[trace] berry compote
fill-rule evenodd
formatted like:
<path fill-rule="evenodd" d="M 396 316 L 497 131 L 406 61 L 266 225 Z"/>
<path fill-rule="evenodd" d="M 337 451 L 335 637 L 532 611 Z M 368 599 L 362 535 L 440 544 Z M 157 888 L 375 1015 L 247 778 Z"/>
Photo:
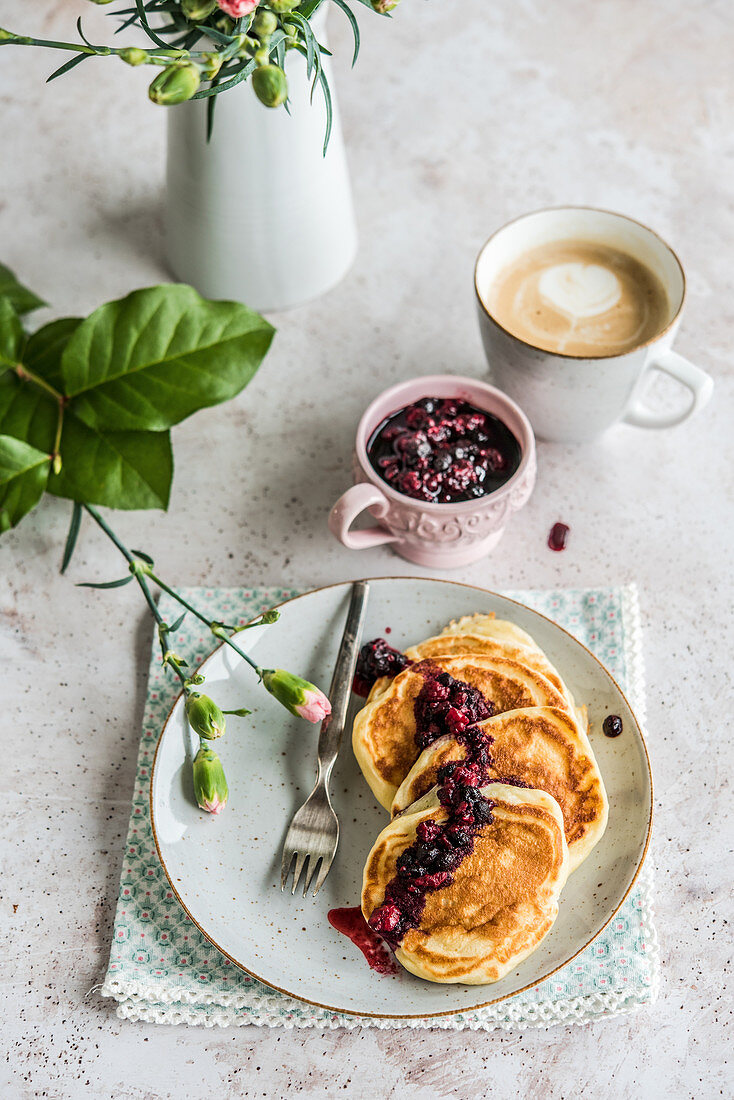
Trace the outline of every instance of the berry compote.
<path fill-rule="evenodd" d="M 521 458 L 521 448 L 515 436 L 499 418 L 460 399 L 427 397 L 389 416 L 374 431 L 368 443 L 367 452 L 371 464 L 381 478 L 397 491 L 412 498 L 434 503 L 455 503 L 480 498 L 500 488 L 518 469 Z"/>
<path fill-rule="evenodd" d="M 413 663 L 402 653 L 389 645 L 384 638 L 376 638 L 362 646 L 357 661 L 352 688 L 355 694 L 367 697 L 374 683 L 382 677 L 393 677 Z"/>
<path fill-rule="evenodd" d="M 493 802 L 483 796 L 480 789 L 491 781 L 491 738 L 476 723 L 495 713 L 495 707 L 477 689 L 422 661 L 413 668 L 425 676 L 425 684 L 415 703 L 416 743 L 421 748 L 447 732 L 466 747 L 464 759 L 443 765 L 438 772 L 438 799 L 448 818 L 441 823 L 429 818 L 418 824 L 415 841 L 398 856 L 395 875 L 386 887 L 383 903 L 371 913 L 368 924 L 395 950 L 408 931 L 419 927 L 428 895 L 452 884 L 456 869 L 473 850 L 478 832 L 493 820 Z"/>

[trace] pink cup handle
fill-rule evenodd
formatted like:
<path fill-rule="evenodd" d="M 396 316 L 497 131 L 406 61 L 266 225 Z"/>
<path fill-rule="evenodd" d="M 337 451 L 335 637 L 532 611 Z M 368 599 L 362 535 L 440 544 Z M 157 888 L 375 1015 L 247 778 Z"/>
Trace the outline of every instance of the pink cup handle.
<path fill-rule="evenodd" d="M 397 536 L 391 534 L 385 529 L 379 526 L 363 530 L 351 531 L 351 525 L 362 512 L 369 508 L 373 508 L 373 514 L 378 518 L 384 517 L 389 509 L 389 502 L 378 488 L 368 483 L 361 483 L 350 488 L 343 494 L 332 508 L 329 518 L 329 527 L 333 535 L 345 546 L 350 549 L 364 549 L 388 543 L 399 541 Z"/>

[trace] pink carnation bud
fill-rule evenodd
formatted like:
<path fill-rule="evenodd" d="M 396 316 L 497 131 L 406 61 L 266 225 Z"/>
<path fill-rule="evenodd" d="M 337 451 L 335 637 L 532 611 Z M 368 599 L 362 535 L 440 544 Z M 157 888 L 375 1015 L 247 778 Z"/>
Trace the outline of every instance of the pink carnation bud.
<path fill-rule="evenodd" d="M 221 10 L 234 19 L 240 18 L 250 14 L 257 8 L 260 0 L 217 0 L 218 5 Z"/>
<path fill-rule="evenodd" d="M 313 723 L 320 722 L 331 713 L 331 705 L 327 697 L 317 688 L 313 688 L 315 689 L 304 691 L 304 701 L 295 708 L 299 716 Z"/>
<path fill-rule="evenodd" d="M 226 804 L 226 800 L 221 800 L 215 795 L 212 801 L 204 800 L 201 805 L 202 809 L 212 814 L 217 815 L 223 810 Z"/>
<path fill-rule="evenodd" d="M 331 713 L 331 705 L 328 699 L 318 687 L 301 677 L 282 669 L 263 670 L 262 676 L 263 684 L 272 695 L 293 714 L 312 722 L 319 722 Z"/>

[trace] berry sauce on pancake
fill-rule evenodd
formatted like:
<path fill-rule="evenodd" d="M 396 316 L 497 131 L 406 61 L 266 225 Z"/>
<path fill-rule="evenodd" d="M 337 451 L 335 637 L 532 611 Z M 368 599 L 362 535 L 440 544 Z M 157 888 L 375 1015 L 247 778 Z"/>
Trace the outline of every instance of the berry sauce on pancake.
<path fill-rule="evenodd" d="M 416 841 L 403 851 L 397 860 L 397 873 L 387 885 L 383 903 L 371 914 L 368 924 L 395 950 L 408 931 L 419 926 L 428 895 L 451 884 L 454 872 L 473 850 L 476 836 L 482 827 L 492 822 L 493 803 L 480 793 L 489 780 L 491 738 L 475 724 L 494 714 L 494 706 L 476 689 L 425 661 L 413 667 L 425 677 L 425 683 L 415 702 L 416 744 L 422 749 L 448 732 L 468 748 L 466 759 L 448 763 L 439 770 L 438 798 L 449 817 L 442 823 L 427 819 L 418 825 Z"/>

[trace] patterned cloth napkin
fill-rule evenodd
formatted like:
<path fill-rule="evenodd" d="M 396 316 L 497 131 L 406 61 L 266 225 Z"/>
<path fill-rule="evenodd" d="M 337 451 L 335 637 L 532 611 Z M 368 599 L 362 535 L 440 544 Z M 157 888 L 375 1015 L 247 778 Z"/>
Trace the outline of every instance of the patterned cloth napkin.
<path fill-rule="evenodd" d="M 118 1017 L 171 1024 L 352 1028 L 363 1026 L 384 1028 L 411 1027 L 485 1030 L 577 1022 L 633 1011 L 656 1000 L 659 974 L 659 955 L 652 913 L 651 869 L 645 867 L 616 917 L 583 953 L 538 986 L 486 1008 L 431 1020 L 385 1020 L 336 1014 L 286 996 L 252 979 L 217 951 L 186 915 L 173 894 L 156 853 L 149 818 L 150 769 L 159 735 L 178 688 L 174 678 L 162 671 L 157 640 L 153 641 L 147 702 L 109 963 L 102 994 L 118 1001 Z M 632 585 L 624 588 L 517 592 L 506 593 L 554 619 L 591 649 L 624 686 L 640 720 L 644 722 L 644 677 L 637 591 Z M 213 619 L 245 622 L 266 608 L 297 593 L 279 588 L 193 590 L 182 590 L 192 602 L 207 607 Z M 206 657 L 213 647 L 211 637 L 189 615 L 177 633 L 175 647 L 192 663 Z M 164 595 L 160 607 L 165 618 L 175 618 L 173 601 Z"/>

